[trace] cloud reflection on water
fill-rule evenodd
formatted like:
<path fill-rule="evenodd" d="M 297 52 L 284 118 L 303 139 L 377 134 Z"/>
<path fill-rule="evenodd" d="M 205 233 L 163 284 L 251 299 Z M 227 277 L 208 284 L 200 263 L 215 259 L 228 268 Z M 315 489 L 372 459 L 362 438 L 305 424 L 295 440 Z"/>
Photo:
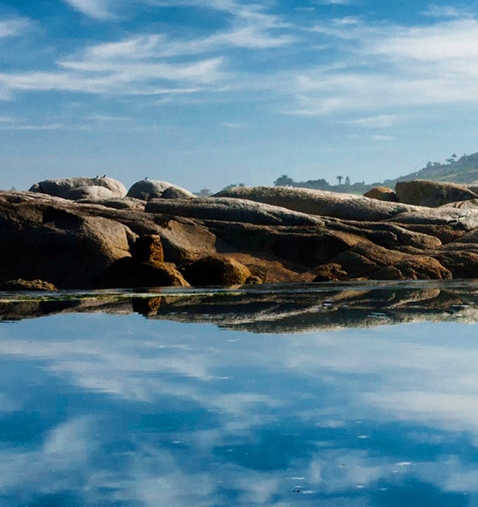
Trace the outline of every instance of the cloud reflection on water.
<path fill-rule="evenodd" d="M 403 505 L 412 498 L 422 499 L 421 505 L 471 505 L 477 501 L 476 447 L 478 426 L 476 325 L 452 323 L 421 323 L 269 335 L 221 330 L 212 325 L 175 323 L 136 316 L 62 315 L 0 326 L 0 438 L 0 500 L 9 505 L 115 505 L 128 506 L 185 505 L 291 506 L 295 505 L 356 506 Z"/>

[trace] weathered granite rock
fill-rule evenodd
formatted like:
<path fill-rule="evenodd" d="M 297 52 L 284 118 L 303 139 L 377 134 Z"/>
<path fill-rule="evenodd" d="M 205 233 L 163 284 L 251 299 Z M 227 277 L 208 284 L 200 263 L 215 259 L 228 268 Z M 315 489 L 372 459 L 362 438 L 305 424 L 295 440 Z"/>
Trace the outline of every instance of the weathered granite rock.
<path fill-rule="evenodd" d="M 454 233 L 462 234 L 478 227 L 478 215 L 476 207 L 461 207 L 444 205 L 436 208 L 424 207 L 420 207 L 416 210 L 401 213 L 386 222 L 391 222 L 396 223 L 405 228 L 420 231 L 430 235 L 436 235 L 435 231 L 441 229 L 445 231 L 450 227 Z M 421 225 L 421 228 L 416 228 L 415 225 Z M 450 237 L 454 237 L 453 233 Z"/>
<path fill-rule="evenodd" d="M 394 250 L 384 248 L 367 241 L 362 241 L 345 251 L 330 259 L 328 263 L 334 263 L 340 265 L 342 270 L 346 271 L 348 279 L 375 280 L 436 279 L 447 279 L 452 278 L 452 273 L 443 266 L 439 261 L 428 255 L 412 255 Z"/>
<path fill-rule="evenodd" d="M 165 189 L 161 196 L 162 199 L 177 199 L 194 197 L 194 194 L 180 187 L 175 186 L 171 186 Z"/>
<path fill-rule="evenodd" d="M 341 265 L 336 263 L 328 263 L 322 265 L 314 271 L 315 276 L 312 281 L 315 282 L 334 282 L 347 280 L 347 273 L 343 270 Z"/>
<path fill-rule="evenodd" d="M 51 180 L 44 180 L 32 186 L 29 191 L 43 193 L 62 198 L 75 200 L 84 198 L 95 199 L 107 199 L 117 197 L 123 198 L 126 194 L 126 187 L 120 182 L 112 178 L 104 176 L 102 177 L 90 178 L 82 177 Z"/>
<path fill-rule="evenodd" d="M 252 274 L 248 268 L 241 263 L 234 259 L 226 256 L 213 255 L 199 259 L 184 269 L 184 275 L 190 284 L 196 286 L 219 286 L 242 285 L 252 281 L 257 281 L 257 278 L 252 278 Z"/>
<path fill-rule="evenodd" d="M 478 198 L 478 194 L 464 186 L 453 183 L 447 183 L 428 180 L 414 180 L 410 181 L 403 181 L 396 184 L 395 190 L 398 202 L 421 206 L 436 207 L 452 202 L 463 201 Z"/>
<path fill-rule="evenodd" d="M 77 200 L 87 200 L 94 201 L 114 199 L 118 196 L 114 192 L 107 188 L 97 185 L 92 185 L 90 186 L 82 186 L 74 188 L 68 193 L 68 199 Z"/>
<path fill-rule="evenodd" d="M 244 199 L 273 205 L 308 214 L 358 221 L 375 221 L 387 219 L 391 219 L 399 213 L 417 211 L 415 206 L 399 203 L 389 203 L 356 195 L 309 189 L 282 187 L 237 187 L 226 191 L 219 192 L 215 197 L 224 197 Z"/>
<path fill-rule="evenodd" d="M 475 183 L 471 184 L 464 185 L 467 189 L 477 194 L 478 196 L 478 185 L 476 181 Z"/>
<path fill-rule="evenodd" d="M 362 237 L 367 239 L 378 245 L 403 251 L 407 250 L 411 253 L 417 249 L 421 250 L 440 247 L 443 242 L 434 229 L 431 233 L 409 230 L 395 223 L 381 222 L 363 222 L 357 223 L 353 221 L 349 221 L 325 220 L 325 226 L 332 230 L 337 230 Z"/>
<path fill-rule="evenodd" d="M 125 197 L 124 198 L 92 199 L 84 198 L 79 201 L 85 203 L 97 204 L 103 206 L 121 210 L 125 209 L 137 211 L 144 211 L 145 205 L 144 201 L 137 199 Z"/>
<path fill-rule="evenodd" d="M 159 198 L 173 199 L 178 198 L 187 198 L 194 197 L 194 194 L 183 188 L 168 182 L 157 180 L 150 180 L 146 179 L 134 183 L 128 191 L 126 196 L 133 198 L 140 199 L 146 201 Z"/>
<path fill-rule="evenodd" d="M 177 218 L 178 219 L 168 219 L 158 231 L 160 233 L 164 254 L 166 259 L 179 265 L 195 260 L 206 255 L 211 255 L 217 252 L 215 251 L 227 249 L 227 246 L 203 224 L 192 221 L 194 220 Z M 147 216 L 152 216 L 148 213 Z"/>
<path fill-rule="evenodd" d="M 317 225 L 322 223 L 319 219 L 306 214 L 287 210 L 279 207 L 250 201 L 245 199 L 208 197 L 204 198 L 195 197 L 190 199 L 163 200 L 154 199 L 146 205 L 145 212 L 167 214 L 175 216 L 231 222 L 241 222 L 264 225 Z"/>
<path fill-rule="evenodd" d="M 130 255 L 129 246 L 135 236 L 129 228 L 117 221 L 99 216 L 89 216 L 83 213 L 80 207 L 72 202 L 52 197 L 42 198 L 40 194 L 35 198 L 30 200 L 19 193 L 0 200 L 0 250 L 2 254 L 2 262 L 0 266 L 0 281 L 21 278 L 29 280 L 40 279 L 50 282 L 59 288 L 79 288 L 91 286 L 95 278 L 114 260 Z"/>
<path fill-rule="evenodd" d="M 385 266 L 375 271 L 369 275 L 368 279 L 385 280 L 420 280 L 453 279 L 452 273 L 437 260 L 432 257 L 426 256 L 410 256 L 401 260 L 391 265 Z"/>
<path fill-rule="evenodd" d="M 398 202 L 397 197 L 394 190 L 390 188 L 386 187 L 374 187 L 365 193 L 364 196 L 370 198 L 388 202 Z"/>
<path fill-rule="evenodd" d="M 10 280 L 0 283 L 0 290 L 5 291 L 56 291 L 57 289 L 54 285 L 50 283 L 43 280 L 37 280 L 39 279 L 31 280 L 18 279 L 16 280 Z"/>
<path fill-rule="evenodd" d="M 130 288 L 149 287 L 178 286 L 187 287 L 189 284 L 175 266 L 167 263 L 159 263 L 141 262 L 134 258 L 130 257 L 125 257 L 116 261 L 106 268 L 104 272 L 97 278 L 96 285 L 102 288 Z"/>
<path fill-rule="evenodd" d="M 94 199 L 69 200 L 38 192 L 0 192 L 0 283 L 15 279 L 42 280 L 62 289 L 106 287 L 135 287 L 196 284 L 202 285 L 323 281 L 475 278 L 478 273 L 478 199 L 453 203 L 434 208 L 379 201 L 364 197 L 298 189 L 260 187 L 251 189 L 239 188 L 229 191 L 238 197 L 154 199 L 147 202 L 131 197 L 98 200 Z M 200 275 L 192 275 L 192 266 L 206 258 L 221 258 L 221 263 Z M 242 274 L 233 279 L 221 275 L 224 264 L 237 266 L 238 261 L 244 269 L 235 270 Z"/>
<path fill-rule="evenodd" d="M 478 279 L 478 244 L 475 251 L 466 251 L 466 245 L 464 248 L 456 250 L 447 250 L 439 252 L 434 255 L 437 261 L 447 269 L 449 270 L 454 279 Z"/>
<path fill-rule="evenodd" d="M 154 265 L 158 265 L 164 263 L 164 254 L 161 239 L 159 235 L 145 235 L 138 238 L 131 247 L 131 254 L 134 259 L 139 262 L 146 262 Z"/>
<path fill-rule="evenodd" d="M 210 225 L 210 229 L 227 244 L 231 245 L 240 251 L 266 252 L 272 254 L 277 258 L 283 259 L 298 264 L 303 268 L 308 269 L 328 261 L 332 257 L 341 252 L 346 251 L 363 240 L 359 235 L 349 234 L 323 227 L 257 226 L 251 224 L 229 223 L 227 227 L 217 224 Z"/>

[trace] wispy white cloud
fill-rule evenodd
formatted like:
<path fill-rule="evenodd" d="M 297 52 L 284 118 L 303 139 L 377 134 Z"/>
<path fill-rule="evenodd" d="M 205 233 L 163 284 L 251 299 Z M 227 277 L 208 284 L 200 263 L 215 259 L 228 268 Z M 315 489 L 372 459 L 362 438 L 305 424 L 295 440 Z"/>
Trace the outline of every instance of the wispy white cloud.
<path fill-rule="evenodd" d="M 115 40 L 108 40 L 79 49 L 50 63 L 50 68 L 31 72 L 0 71 L 0 99 L 10 98 L 17 91 L 63 91 L 110 96 L 127 95 L 160 95 L 170 102 L 176 97 L 202 94 L 201 99 L 206 100 L 205 94 L 222 94 L 243 91 L 250 98 L 267 90 L 270 98 L 278 104 L 277 110 L 299 116 L 339 115 L 356 116 L 347 123 L 370 128 L 391 128 L 392 113 L 422 106 L 443 105 L 478 104 L 475 82 L 478 77 L 478 21 L 453 6 L 431 6 L 426 13 L 437 18 L 431 24 L 411 26 L 377 22 L 369 23 L 363 18 L 349 17 L 311 22 L 310 26 L 297 26 L 274 12 L 272 3 L 242 2 L 235 0 L 136 0 L 153 8 L 174 7 L 208 9 L 221 13 L 223 24 L 215 30 L 177 35 L 172 31 L 137 33 Z M 108 0 L 62 0 L 77 10 L 94 19 L 109 19 L 120 6 Z M 257 55 L 270 50 L 276 55 L 284 55 L 282 68 L 266 66 L 245 69 L 243 54 Z M 0 37 L 18 33 L 25 28 L 25 21 L 0 26 Z M 348 5 L 350 0 L 326 0 L 322 3 Z M 313 59 L 295 58 L 305 52 L 315 55 Z M 334 52 L 333 66 L 326 52 Z"/>
<path fill-rule="evenodd" d="M 211 58 L 188 64 L 182 64 L 137 62 L 105 61 L 101 62 L 84 60 L 61 62 L 60 66 L 67 69 L 63 71 L 19 73 L 15 74 L 0 73 L 0 84 L 13 91 L 46 91 L 50 90 L 101 94 L 99 93 L 122 94 L 157 94 L 159 87 L 161 93 L 165 92 L 164 82 L 174 84 L 173 89 L 181 89 L 181 85 L 188 84 L 208 85 L 222 78 L 221 66 L 222 58 Z"/>
<path fill-rule="evenodd" d="M 21 35 L 31 28 L 31 21 L 25 18 L 14 18 L 8 19 L 0 20 L 0 38 L 12 37 L 16 37 Z"/>
<path fill-rule="evenodd" d="M 115 42 L 101 43 L 87 48 L 81 57 L 72 57 L 68 60 L 64 60 L 59 63 L 64 67 L 79 68 L 83 63 L 85 66 L 94 65 L 116 64 L 121 61 L 124 65 L 127 61 L 152 60 L 178 58 L 194 55 L 210 54 L 223 55 L 225 50 L 235 47 L 259 50 L 278 47 L 292 43 L 295 39 L 287 34 L 281 35 L 272 35 L 263 31 L 259 26 L 245 26 L 244 27 L 225 30 L 209 36 L 187 40 L 172 39 L 163 34 L 144 34 L 132 37 Z"/>
<path fill-rule="evenodd" d="M 195 93 L 205 90 L 223 92 L 227 89 L 226 84 L 240 81 L 234 67 L 240 62 L 231 58 L 228 51 L 233 48 L 258 51 L 283 47 L 295 42 L 295 36 L 288 32 L 288 27 L 278 16 L 268 13 L 263 4 L 239 4 L 234 0 L 217 0 L 213 2 L 204 2 L 197 0 L 187 0 L 178 2 L 142 0 L 154 6 L 196 7 L 213 9 L 227 13 L 226 27 L 199 36 L 178 38 L 166 33 L 139 33 L 123 39 L 98 43 L 77 51 L 52 63 L 51 69 L 33 72 L 0 72 L 0 86 L 5 90 L 3 98 L 9 97 L 12 92 L 41 90 L 78 92 L 94 94 L 122 94 L 153 95 Z M 107 19 L 111 13 L 110 5 L 107 1 L 96 2 L 85 0 L 63 0 L 73 7 L 94 18 Z"/>
<path fill-rule="evenodd" d="M 0 116 L 0 130 L 5 131 L 18 131 L 51 130 L 55 130 L 59 129 L 63 127 L 63 125 L 59 123 L 27 123 L 23 118 L 12 116 Z"/>
<path fill-rule="evenodd" d="M 445 491 L 477 492 L 476 470 L 463 443 L 473 439 L 477 429 L 477 354 L 472 326 L 442 328 L 431 323 L 344 332 L 311 331 L 305 335 L 274 335 L 272 355 L 271 340 L 234 333 L 235 341 L 218 340 L 218 335 L 197 325 L 194 334 L 185 326 L 163 327 L 161 322 L 136 319 L 131 325 L 108 317 L 108 325 L 91 315 L 84 315 L 90 322 L 65 339 L 65 330 L 77 320 L 56 318 L 49 332 L 38 333 L 23 326 L 25 336 L 6 331 L 0 342 L 2 358 L 20 369 L 16 375 L 27 384 L 22 368 L 35 378 L 32 394 L 61 385 L 63 392 L 94 394 L 94 404 L 101 400 L 103 409 L 85 417 L 78 415 L 46 430 L 40 443 L 3 447 L 0 468 L 0 485 L 3 495 L 23 494 L 23 503 L 33 503 L 37 497 L 68 491 L 93 505 L 131 503 L 153 507 L 159 499 L 174 506 L 219 504 L 226 491 L 234 492 L 236 505 L 289 505 L 293 486 L 310 487 L 325 498 L 325 505 L 336 505 L 337 492 L 352 505 L 362 505 L 362 496 L 356 503 L 358 487 L 377 492 L 379 486 L 420 479 Z M 248 448 L 261 452 L 277 434 L 277 425 L 289 418 L 295 420 L 294 440 L 306 445 L 276 456 L 290 458 L 289 467 L 256 467 Z M 442 438 L 446 443 L 441 452 L 427 456 L 411 451 L 420 437 L 410 433 L 410 426 L 421 432 L 421 439 Z M 116 423 L 118 410 L 130 421 L 140 408 L 157 427 L 134 428 Z M 169 399 L 199 415 L 172 424 L 168 410 Z M 31 404 L 20 382 L 13 382 L 12 395 L 21 393 L 15 401 L 28 411 Z M 369 431 L 382 430 L 360 447 L 355 439 L 370 436 L 355 421 L 362 417 Z M 316 427 L 342 428 L 333 443 L 323 440 L 331 435 L 315 432 Z M 405 442 L 403 454 L 384 444 L 383 435 Z M 36 408 L 50 413 L 49 397 Z M 85 403 L 75 411 L 92 412 Z M 233 451 L 229 458 L 220 456 L 225 449 Z M 115 452 L 112 442 L 122 442 L 121 448 Z M 445 339 L 450 333 L 461 337 L 457 340 Z M 212 424 L 204 428 L 210 416 Z M 51 374 L 59 379 L 52 383 Z"/>
<path fill-rule="evenodd" d="M 243 2 L 236 0 L 139 0 L 140 2 L 151 5 L 165 7 L 191 7 L 226 12 L 242 18 L 249 18 L 252 16 L 263 15 L 265 8 L 264 4 L 257 2 Z"/>
<path fill-rule="evenodd" d="M 317 4 L 330 5 L 349 5 L 352 3 L 351 0 L 317 0 L 313 3 Z"/>
<path fill-rule="evenodd" d="M 293 114 L 308 116 L 355 111 L 383 111 L 381 115 L 387 115 L 390 109 L 435 105 L 478 104 L 475 85 L 478 74 L 478 21 L 474 19 L 460 19 L 439 22 L 431 25 L 406 27 L 397 25 L 368 25 L 360 20 L 347 20 L 345 27 L 336 21 L 314 27 L 315 31 L 340 50 L 339 64 L 332 68 L 323 66 L 297 73 L 293 87 L 295 91 L 295 108 L 291 109 Z"/>
<path fill-rule="evenodd" d="M 376 40 L 372 31 L 368 38 L 364 40 L 363 50 L 366 54 L 383 56 L 394 59 L 397 65 L 410 63 L 414 60 L 426 62 L 435 62 L 439 64 L 448 65 L 456 61 L 465 63 L 475 70 L 478 62 L 478 20 L 472 19 L 462 19 L 438 23 L 434 25 L 405 28 L 401 27 L 396 27 L 389 32 L 382 40 Z M 397 60 L 399 59 L 406 59 L 405 63 Z"/>
<path fill-rule="evenodd" d="M 246 127 L 246 125 L 242 123 L 230 122 L 223 122 L 223 125 L 228 128 L 238 130 L 247 128 Z"/>
<path fill-rule="evenodd" d="M 106 0 L 61 0 L 67 4 L 75 10 L 89 17 L 100 20 L 106 20 L 111 19 L 115 17 L 111 9 L 111 4 Z"/>
<path fill-rule="evenodd" d="M 0 121 L 0 130 L 19 131 L 35 131 L 56 130 L 60 129 L 64 126 L 59 123 L 42 124 L 38 125 L 30 124 L 2 124 Z"/>
<path fill-rule="evenodd" d="M 355 125 L 366 128 L 387 128 L 391 127 L 395 124 L 397 119 L 396 115 L 386 114 L 380 114 L 382 115 L 371 116 L 354 119 L 341 122 L 342 123 L 346 123 L 351 125 Z"/>
<path fill-rule="evenodd" d="M 193 40 L 185 44 L 176 46 L 177 50 L 184 51 L 188 46 L 193 47 L 196 52 L 230 46 L 263 49 L 281 46 L 294 42 L 296 39 L 290 24 L 285 22 L 281 17 L 272 13 L 267 10 L 267 4 L 238 2 L 234 0 L 215 0 L 211 1 L 197 0 L 141 0 L 146 3 L 151 3 L 158 6 L 191 7 L 220 11 L 229 15 L 227 20 L 229 27 L 205 38 Z"/>
<path fill-rule="evenodd" d="M 114 42 L 101 43 L 88 47 L 84 52 L 83 58 L 87 60 L 105 61 L 119 59 L 140 60 L 159 56 L 164 53 L 162 51 L 167 42 L 165 35 L 157 34 L 143 34 L 124 39 Z"/>
<path fill-rule="evenodd" d="M 16 118 L 12 116 L 0 116 L 0 124 L 5 123 L 13 123 L 19 120 Z"/>
<path fill-rule="evenodd" d="M 205 45 L 212 46 L 217 45 L 238 47 L 254 49 L 265 49 L 283 46 L 293 43 L 296 39 L 294 35 L 288 34 L 279 34 L 275 35 L 267 32 L 262 27 L 253 25 L 236 28 L 229 31 L 210 38 L 204 41 Z"/>
<path fill-rule="evenodd" d="M 123 122 L 131 120 L 129 119 L 131 118 L 120 116 L 111 115 L 103 114 L 89 114 L 91 115 L 87 115 L 85 119 L 90 121 L 97 122 Z"/>
<path fill-rule="evenodd" d="M 159 62 L 124 62 L 111 60 L 102 62 L 89 60 L 84 60 L 61 62 L 60 65 L 68 70 L 86 72 L 92 74 L 97 73 L 98 77 L 97 82 L 107 82 L 112 85 L 115 83 L 119 84 L 153 80 L 181 81 L 201 83 L 209 83 L 218 79 L 220 72 L 220 68 L 223 62 L 222 58 L 217 57 L 186 64 Z M 106 76 L 106 79 L 100 76 Z"/>
<path fill-rule="evenodd" d="M 22 488 L 22 495 L 29 496 L 32 491 L 45 491 L 51 494 L 73 488 L 79 474 L 87 464 L 90 456 L 96 445 L 91 429 L 91 419 L 85 417 L 77 419 L 72 419 L 52 429 L 47 435 L 40 449 L 24 450 L 15 453 L 13 449 L 4 449 L 4 458 L 0 466 L 0 486 L 4 495 L 17 491 L 22 482 L 21 477 L 29 476 L 28 485 Z M 50 480 L 45 483 L 45 469 L 50 471 Z"/>
<path fill-rule="evenodd" d="M 423 15 L 438 18 L 457 18 L 467 16 L 471 16 L 469 9 L 452 5 L 430 5 L 424 13 Z"/>
<path fill-rule="evenodd" d="M 383 135 L 373 135 L 372 138 L 372 140 L 382 142 L 386 142 L 393 141 L 393 136 Z"/>

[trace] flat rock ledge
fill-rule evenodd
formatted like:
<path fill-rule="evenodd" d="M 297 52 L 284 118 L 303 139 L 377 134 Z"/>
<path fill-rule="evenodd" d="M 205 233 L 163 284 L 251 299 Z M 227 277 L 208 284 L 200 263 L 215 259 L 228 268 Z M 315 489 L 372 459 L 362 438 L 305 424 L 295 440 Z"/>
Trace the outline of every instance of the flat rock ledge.
<path fill-rule="evenodd" d="M 461 190 L 454 187 L 439 186 L 442 204 L 438 205 L 438 198 L 424 197 L 431 187 L 436 196 L 437 187 L 422 182 L 410 187 L 398 187 L 403 202 L 313 190 L 281 187 L 236 188 L 212 197 L 200 198 L 169 183 L 143 182 L 129 192 L 120 184 L 102 178 L 89 180 L 73 179 L 37 184 L 28 192 L 0 191 L 0 290 L 39 290 L 117 288 L 164 286 L 213 286 L 264 283 L 320 282 L 378 280 L 478 279 L 478 201 L 476 189 Z M 406 203 L 420 200 L 429 202 L 429 206 Z M 374 195 L 390 194 L 383 189 Z"/>

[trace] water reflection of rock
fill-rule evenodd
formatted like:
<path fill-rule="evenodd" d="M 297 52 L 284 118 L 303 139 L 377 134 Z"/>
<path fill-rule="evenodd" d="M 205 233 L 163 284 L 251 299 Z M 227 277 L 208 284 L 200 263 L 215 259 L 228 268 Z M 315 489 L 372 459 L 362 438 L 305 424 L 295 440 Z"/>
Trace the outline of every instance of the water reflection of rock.
<path fill-rule="evenodd" d="M 90 313 L 99 312 L 115 314 L 128 314 L 133 312 L 132 307 L 131 300 L 123 297 L 119 298 L 114 295 L 108 295 L 97 297 L 79 295 L 75 297 L 71 295 L 66 296 L 59 293 L 50 297 L 44 296 L 40 297 L 28 296 L 21 294 L 15 296 L 7 295 L 3 297 L 0 296 L 0 322 L 11 321 L 17 321 L 25 319 L 41 317 L 51 315 L 69 313 Z"/>
<path fill-rule="evenodd" d="M 245 296 L 222 295 L 202 296 L 180 299 L 166 297 L 158 298 L 153 311 L 143 312 L 148 318 L 165 319 L 186 322 L 207 322 L 226 328 L 254 332 L 274 333 L 287 332 L 299 332 L 316 329 L 329 329 L 345 327 L 365 327 L 423 320 L 444 321 L 458 319 L 473 322 L 478 320 L 478 314 L 473 294 L 455 290 L 451 291 L 438 288 L 418 289 L 359 290 L 323 291 L 319 293 L 285 294 L 249 294 Z"/>
<path fill-rule="evenodd" d="M 179 292 L 170 291 L 156 294 L 107 293 L 72 296 L 61 298 L 61 294 L 42 300 L 3 297 L 0 303 L 0 319 L 6 321 L 11 321 L 61 313 L 86 313 L 99 312 L 117 314 L 139 313 L 150 319 L 159 319 L 183 322 L 210 323 L 224 328 L 254 332 L 272 333 L 305 331 L 315 329 L 331 329 L 345 327 L 365 327 L 425 320 L 432 321 L 449 321 L 478 322 L 478 294 L 473 283 L 429 284 L 417 284 L 378 286 L 359 284 L 339 287 L 333 286 L 284 286 L 272 288 L 223 290 L 203 292 Z"/>

